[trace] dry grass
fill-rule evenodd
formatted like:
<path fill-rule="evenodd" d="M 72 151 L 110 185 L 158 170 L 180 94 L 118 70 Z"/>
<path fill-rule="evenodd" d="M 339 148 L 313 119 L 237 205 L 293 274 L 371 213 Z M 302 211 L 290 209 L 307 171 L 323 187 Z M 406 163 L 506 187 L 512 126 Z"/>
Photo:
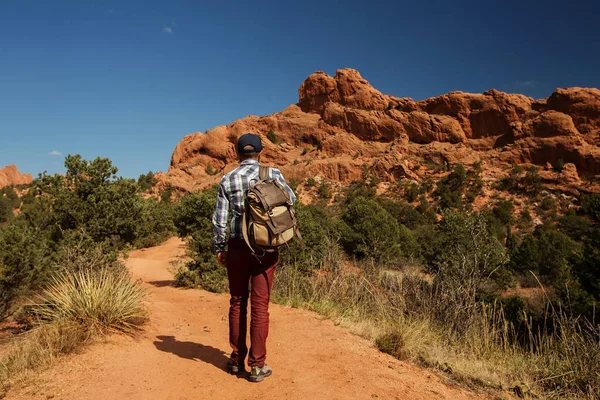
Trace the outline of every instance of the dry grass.
<path fill-rule="evenodd" d="M 43 295 L 28 308 L 28 312 L 35 320 L 34 328 L 17 338 L 6 355 L 0 361 L 0 388 L 6 389 L 13 380 L 25 377 L 32 371 L 49 366 L 59 357 L 72 352 L 90 340 L 104 334 L 112 332 L 122 332 L 131 333 L 140 328 L 147 318 L 147 313 L 143 303 L 145 293 L 138 282 L 132 282 L 127 272 L 104 269 L 97 271 L 87 270 L 61 274 L 54 278 Z"/>
<path fill-rule="evenodd" d="M 142 303 L 145 293 L 138 282 L 132 282 L 127 272 L 114 272 L 107 269 L 101 269 L 100 271 L 84 270 L 73 273 L 65 273 L 54 278 L 40 300 L 31 306 L 32 313 L 43 321 L 50 321 L 69 320 L 81 324 L 91 330 L 100 332 L 113 331 L 131 332 L 135 330 L 142 324 L 146 317 L 146 310 Z"/>
<path fill-rule="evenodd" d="M 600 399 L 600 328 L 571 318 L 558 310 L 549 309 L 547 317 L 555 329 L 534 332 L 529 324 L 529 347 L 524 347 L 514 341 L 515 329 L 506 319 L 501 307 L 468 300 L 456 303 L 456 293 L 444 293 L 419 271 L 410 267 L 405 272 L 379 270 L 375 265 L 363 265 L 359 268 L 344 268 L 347 262 L 334 246 L 315 274 L 306 274 L 291 266 L 284 265 L 277 271 L 272 298 L 281 303 L 312 309 L 350 328 L 355 332 L 374 341 L 376 346 L 400 359 L 438 370 L 456 381 L 471 387 L 482 387 L 520 396 L 532 395 L 556 399 Z"/>

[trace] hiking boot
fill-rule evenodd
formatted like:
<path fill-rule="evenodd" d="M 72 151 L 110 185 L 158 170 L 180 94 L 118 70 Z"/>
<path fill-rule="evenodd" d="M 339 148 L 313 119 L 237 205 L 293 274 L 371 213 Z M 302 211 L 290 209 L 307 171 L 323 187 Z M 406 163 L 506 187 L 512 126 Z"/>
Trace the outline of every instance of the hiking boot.
<path fill-rule="evenodd" d="M 246 372 L 244 363 L 239 364 L 235 363 L 232 359 L 228 359 L 227 364 L 227 371 L 232 374 L 237 375 L 241 374 L 245 372 Z"/>
<path fill-rule="evenodd" d="M 254 382 L 260 382 L 265 379 L 264 378 L 268 377 L 272 374 L 272 370 L 269 366 L 265 364 L 262 368 L 256 366 L 252 367 L 250 375 L 248 378 L 249 381 Z"/>

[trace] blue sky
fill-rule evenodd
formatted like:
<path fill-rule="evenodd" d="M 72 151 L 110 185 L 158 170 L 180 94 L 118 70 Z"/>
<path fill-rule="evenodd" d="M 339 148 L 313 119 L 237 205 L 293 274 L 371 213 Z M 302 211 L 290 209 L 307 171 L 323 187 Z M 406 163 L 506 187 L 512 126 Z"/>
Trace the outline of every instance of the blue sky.
<path fill-rule="evenodd" d="M 297 88 L 307 76 L 318 69 L 334 75 L 336 68 L 354 67 L 377 88 L 387 94 L 420 99 L 454 90 L 481 92 L 492 88 L 546 98 L 555 88 L 573 86 L 600 87 L 600 3 L 591 1 L 504 1 L 500 2 L 452 1 L 405 2 L 401 1 L 202 1 L 0 0 L 0 166 L 13 163 L 25 172 L 63 172 L 64 155 L 78 153 L 89 159 L 99 156 L 111 158 L 123 176 L 135 177 L 148 171 L 167 171 L 173 148 L 188 133 L 210 129 L 249 115 L 264 115 L 278 111 L 297 101 Z"/>

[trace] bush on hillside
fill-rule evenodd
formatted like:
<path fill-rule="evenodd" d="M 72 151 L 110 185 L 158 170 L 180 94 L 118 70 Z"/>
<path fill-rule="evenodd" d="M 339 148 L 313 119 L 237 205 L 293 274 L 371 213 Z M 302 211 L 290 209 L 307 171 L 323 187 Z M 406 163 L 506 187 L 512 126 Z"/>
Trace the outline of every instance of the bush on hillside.
<path fill-rule="evenodd" d="M 267 139 L 270 141 L 274 144 L 278 144 L 279 143 L 276 135 L 274 131 L 272 130 L 270 130 L 267 135 Z"/>
<path fill-rule="evenodd" d="M 467 171 L 462 164 L 457 164 L 449 175 L 439 181 L 434 194 L 439 200 L 439 206 L 442 210 L 447 208 L 458 209 L 470 208 L 472 203 L 481 192 L 483 187 L 483 182 L 481 178 L 481 166 L 475 165 L 473 169 Z"/>
<path fill-rule="evenodd" d="M 600 194 L 591 194 L 582 196 L 581 201 L 581 210 L 584 215 L 588 216 L 597 223 L 600 223 Z"/>
<path fill-rule="evenodd" d="M 402 250 L 398 243 L 400 232 L 400 226 L 382 206 L 374 200 L 362 197 L 358 197 L 348 204 L 341 217 L 343 224 L 342 242 L 347 253 L 362 257 L 369 257 L 380 263 L 390 263 L 402 255 Z"/>
<path fill-rule="evenodd" d="M 521 244 L 511 256 L 511 265 L 514 270 L 521 273 L 526 273 L 530 271 L 541 277 L 543 281 L 551 283 L 565 280 L 569 276 L 571 267 L 575 263 L 576 263 L 581 252 L 580 246 L 574 241 L 566 235 L 558 231 L 551 226 L 546 225 L 538 227 L 532 234 L 526 236 L 523 240 Z"/>
<path fill-rule="evenodd" d="M 376 189 L 365 181 L 362 180 L 353 182 L 347 187 L 344 193 L 346 205 L 352 203 L 356 198 L 361 197 L 368 199 L 376 198 Z"/>
<path fill-rule="evenodd" d="M 137 183 L 139 187 L 142 192 L 149 192 L 158 182 L 158 181 L 155 176 L 155 174 L 151 171 L 150 171 L 146 174 L 141 174 L 138 179 Z"/>
<path fill-rule="evenodd" d="M 470 306 L 474 305 L 477 299 L 477 295 L 484 289 L 484 285 L 500 273 L 502 268 L 508 263 L 509 259 L 504 247 L 490 231 L 485 216 L 478 214 L 466 214 L 450 211 L 444 213 L 437 232 L 439 236 L 429 269 L 436 273 L 435 283 L 444 302 L 440 304 L 440 311 L 445 317 L 453 319 L 461 318 L 461 313 L 466 312 Z"/>
<path fill-rule="evenodd" d="M 539 175 L 537 167 L 531 166 L 525 169 L 521 166 L 517 165 L 511 169 L 508 176 L 500 182 L 498 186 L 501 190 L 506 190 L 512 193 L 518 193 L 531 196 L 536 196 L 541 192 L 543 187 L 541 178 Z"/>
<path fill-rule="evenodd" d="M 333 195 L 331 190 L 331 186 L 328 182 L 322 181 L 319 185 L 317 189 L 317 193 L 320 198 L 326 200 L 330 199 Z"/>

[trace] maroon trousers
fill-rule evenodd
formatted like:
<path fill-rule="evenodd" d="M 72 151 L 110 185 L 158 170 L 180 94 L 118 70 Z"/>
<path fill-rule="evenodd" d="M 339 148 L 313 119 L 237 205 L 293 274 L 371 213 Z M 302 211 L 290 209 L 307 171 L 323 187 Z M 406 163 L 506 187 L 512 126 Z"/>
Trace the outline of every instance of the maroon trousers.
<path fill-rule="evenodd" d="M 247 309 L 249 296 L 251 305 L 250 340 L 251 344 L 248 362 L 249 367 L 257 366 L 263 368 L 266 357 L 266 344 L 269 328 L 269 313 L 268 309 L 273 278 L 278 259 L 278 253 L 268 253 L 258 261 L 253 255 L 243 239 L 230 239 L 228 244 L 227 263 L 228 276 L 231 299 L 229 313 L 229 337 L 232 350 L 231 359 L 238 364 L 243 364 L 248 353 L 246 341 L 247 331 Z M 249 282 L 251 287 L 249 291 Z"/>

